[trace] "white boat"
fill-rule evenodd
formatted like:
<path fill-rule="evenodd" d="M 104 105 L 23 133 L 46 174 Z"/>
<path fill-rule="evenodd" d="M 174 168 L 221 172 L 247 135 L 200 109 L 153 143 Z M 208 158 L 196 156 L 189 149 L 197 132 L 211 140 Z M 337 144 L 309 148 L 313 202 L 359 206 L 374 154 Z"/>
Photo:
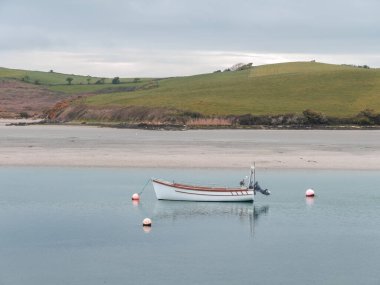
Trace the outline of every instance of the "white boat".
<path fill-rule="evenodd" d="M 255 182 L 255 168 L 251 167 L 248 183 L 247 184 L 244 178 L 240 183 L 240 187 L 217 187 L 197 186 L 165 181 L 165 180 L 152 178 L 152 182 L 156 196 L 158 200 L 196 201 L 205 201 L 228 202 L 235 202 L 254 201 L 256 190 L 266 195 L 271 193 L 266 189 L 264 190 L 260 188 L 257 182 Z"/>

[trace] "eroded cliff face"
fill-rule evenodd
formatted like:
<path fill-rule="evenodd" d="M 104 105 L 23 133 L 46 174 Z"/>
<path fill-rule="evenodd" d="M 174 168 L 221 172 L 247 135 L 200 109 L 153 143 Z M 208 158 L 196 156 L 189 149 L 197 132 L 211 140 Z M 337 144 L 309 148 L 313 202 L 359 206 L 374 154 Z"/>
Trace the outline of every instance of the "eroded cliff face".
<path fill-rule="evenodd" d="M 0 118 L 38 117 L 43 117 L 45 112 L 55 104 L 68 96 L 61 93 L 52 91 L 43 86 L 32 84 L 10 79 L 0 79 Z"/>

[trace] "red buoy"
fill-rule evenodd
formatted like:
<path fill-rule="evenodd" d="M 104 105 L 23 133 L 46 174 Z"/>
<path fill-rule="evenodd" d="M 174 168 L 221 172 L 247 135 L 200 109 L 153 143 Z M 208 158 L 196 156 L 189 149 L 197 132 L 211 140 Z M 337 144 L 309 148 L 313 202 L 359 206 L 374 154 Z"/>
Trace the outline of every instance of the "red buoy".
<path fill-rule="evenodd" d="M 307 189 L 305 194 L 307 198 L 308 197 L 314 197 L 315 195 L 315 193 L 313 189 Z"/>
<path fill-rule="evenodd" d="M 143 226 L 146 227 L 151 227 L 152 223 L 151 219 L 147 218 L 146 217 L 143 221 Z"/>
<path fill-rule="evenodd" d="M 134 193 L 132 196 L 132 200 L 135 201 L 141 200 L 140 199 L 140 197 L 138 193 Z"/>

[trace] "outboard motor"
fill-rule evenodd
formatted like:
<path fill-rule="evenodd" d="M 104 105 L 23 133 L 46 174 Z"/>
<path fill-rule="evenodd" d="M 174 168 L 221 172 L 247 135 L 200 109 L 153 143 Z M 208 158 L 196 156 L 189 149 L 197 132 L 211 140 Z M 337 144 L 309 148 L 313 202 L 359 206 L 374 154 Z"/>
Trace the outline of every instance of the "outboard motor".
<path fill-rule="evenodd" d="M 264 195 L 270 195 L 270 191 L 267 189 L 262 189 L 257 181 L 254 184 L 254 188 L 253 186 L 254 191 L 257 191 L 263 194 Z"/>

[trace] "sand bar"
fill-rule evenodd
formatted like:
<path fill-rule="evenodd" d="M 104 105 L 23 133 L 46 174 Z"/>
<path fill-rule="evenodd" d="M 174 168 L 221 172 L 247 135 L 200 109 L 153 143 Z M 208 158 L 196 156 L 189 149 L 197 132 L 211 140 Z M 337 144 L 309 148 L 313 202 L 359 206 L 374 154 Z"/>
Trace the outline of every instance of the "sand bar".
<path fill-rule="evenodd" d="M 347 169 L 380 170 L 380 131 L 372 130 L 224 130 L 159 131 L 103 128 L 86 126 L 54 126 L 44 125 L 22 126 L 6 126 L 0 122 L 0 166 L 74 166 L 97 167 L 177 167 L 246 168 L 254 161 L 260 168 L 315 169 Z"/>

